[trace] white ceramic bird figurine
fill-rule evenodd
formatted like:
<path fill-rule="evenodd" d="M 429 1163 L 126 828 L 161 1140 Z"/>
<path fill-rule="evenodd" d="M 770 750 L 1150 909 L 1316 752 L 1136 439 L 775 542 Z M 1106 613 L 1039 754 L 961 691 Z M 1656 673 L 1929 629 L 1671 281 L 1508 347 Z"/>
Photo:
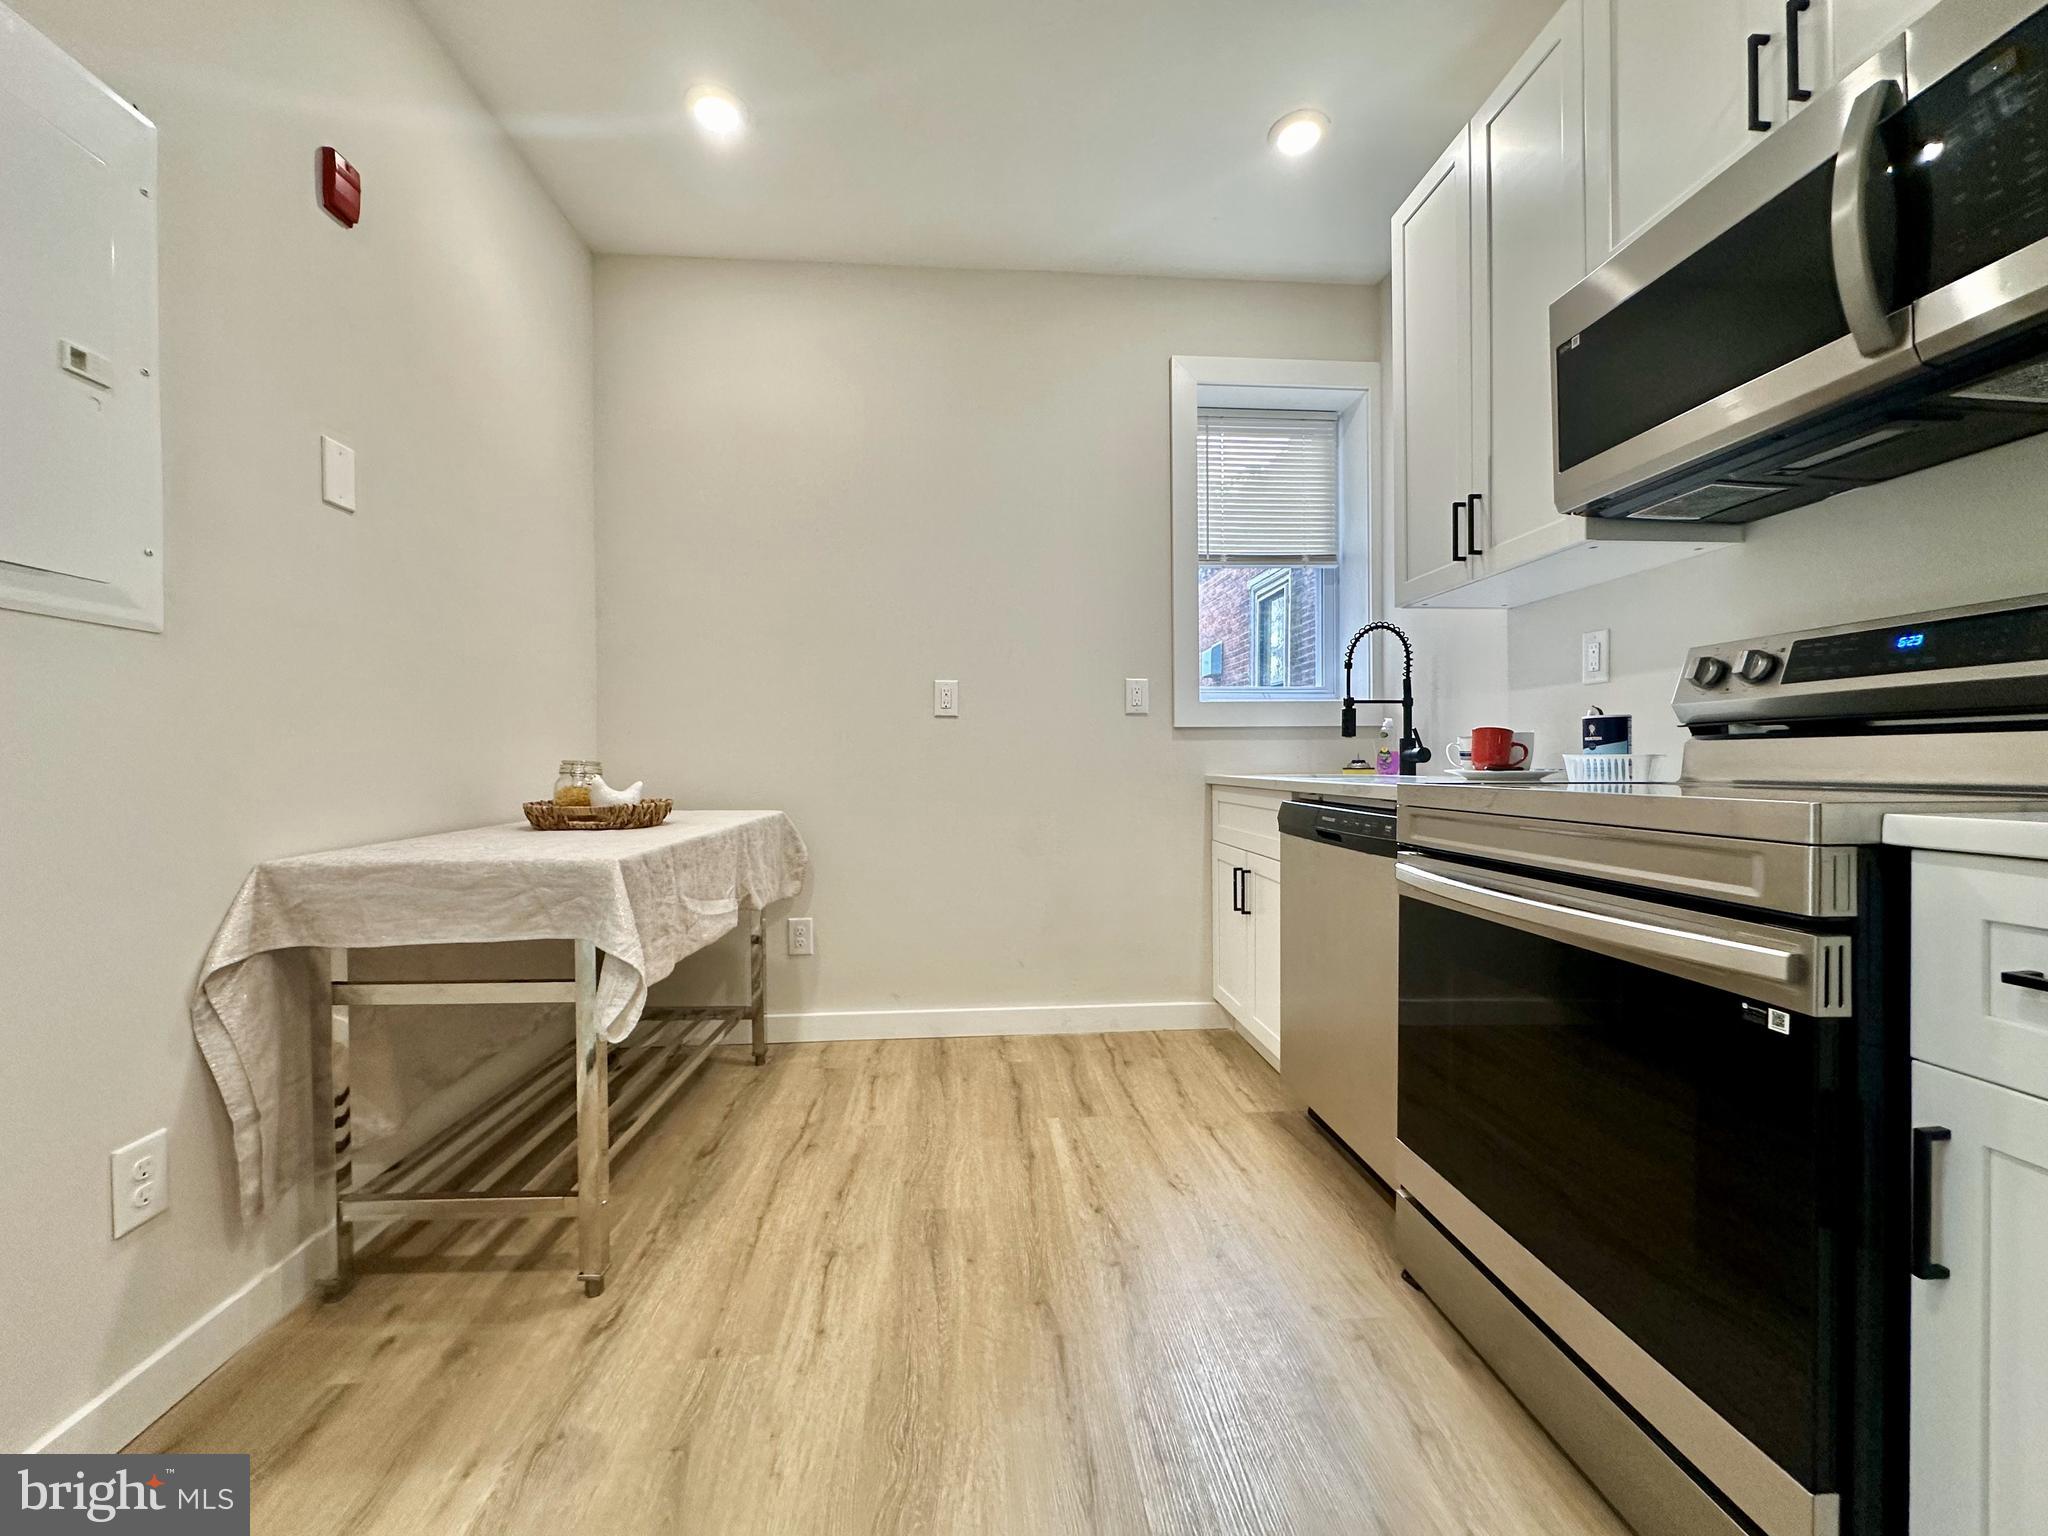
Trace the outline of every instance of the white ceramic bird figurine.
<path fill-rule="evenodd" d="M 644 781 L 637 781 L 622 790 L 613 788 L 599 775 L 593 781 L 590 794 L 591 804 L 595 807 L 608 807 L 640 804 L 643 798 Z"/>

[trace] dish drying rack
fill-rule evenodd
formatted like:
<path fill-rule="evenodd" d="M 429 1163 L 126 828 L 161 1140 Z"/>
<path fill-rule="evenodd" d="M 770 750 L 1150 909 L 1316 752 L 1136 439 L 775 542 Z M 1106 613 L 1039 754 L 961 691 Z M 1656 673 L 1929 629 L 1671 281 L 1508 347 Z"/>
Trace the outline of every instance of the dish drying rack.
<path fill-rule="evenodd" d="M 1567 782 L 1575 784 L 1624 785 L 1676 782 L 1675 776 L 1667 773 L 1663 767 L 1669 754 L 1653 752 L 1625 754 L 1562 754 Z"/>

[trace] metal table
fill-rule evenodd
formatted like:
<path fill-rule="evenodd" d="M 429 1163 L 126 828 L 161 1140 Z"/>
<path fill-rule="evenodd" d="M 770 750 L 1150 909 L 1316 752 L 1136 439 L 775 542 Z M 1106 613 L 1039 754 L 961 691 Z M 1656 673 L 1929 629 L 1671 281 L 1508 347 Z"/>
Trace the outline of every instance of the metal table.
<path fill-rule="evenodd" d="M 609 1044 L 599 1030 L 596 997 L 600 950 L 590 939 L 573 941 L 573 977 L 547 980 L 455 982 L 349 982 L 347 949 L 334 950 L 328 1073 L 334 1089 L 333 1172 L 336 1208 L 335 1266 L 320 1288 L 329 1300 L 346 1293 L 355 1279 L 354 1224 L 359 1222 L 573 1217 L 577 1223 L 579 1276 L 587 1296 L 601 1295 L 610 1261 L 610 1160 L 643 1131 L 741 1020 L 750 1022 L 753 1063 L 765 1063 L 765 946 L 760 908 L 744 908 L 749 954 L 749 998 L 744 1004 L 646 1008 L 637 1032 L 625 1042 Z M 354 1188 L 347 1044 L 351 1007 L 572 1003 L 575 1013 L 572 1073 L 550 1062 L 397 1161 L 362 1189 Z M 573 1163 L 573 1185 L 556 1186 Z M 519 1174 L 517 1188 L 498 1187 Z M 615 1110 L 625 1122 L 613 1131 Z"/>

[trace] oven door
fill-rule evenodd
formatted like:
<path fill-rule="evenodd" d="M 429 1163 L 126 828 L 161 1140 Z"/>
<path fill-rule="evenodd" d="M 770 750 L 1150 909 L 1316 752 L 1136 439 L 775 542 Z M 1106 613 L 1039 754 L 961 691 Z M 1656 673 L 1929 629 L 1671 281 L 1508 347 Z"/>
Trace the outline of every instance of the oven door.
<path fill-rule="evenodd" d="M 1400 860 L 1399 1141 L 1405 1191 L 1718 1491 L 1772 1536 L 1832 1529 L 1844 1268 L 1838 1229 L 1848 1168 L 1841 1087 L 1854 1079 L 1849 1056 L 1848 935 L 1784 928 L 1483 869 L 1410 852 Z"/>

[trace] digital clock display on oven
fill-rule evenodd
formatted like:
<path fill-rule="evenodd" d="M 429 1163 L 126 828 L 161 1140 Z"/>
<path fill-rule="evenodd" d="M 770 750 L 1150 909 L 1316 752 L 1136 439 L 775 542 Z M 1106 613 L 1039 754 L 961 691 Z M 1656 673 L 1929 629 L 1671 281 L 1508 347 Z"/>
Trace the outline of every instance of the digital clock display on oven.
<path fill-rule="evenodd" d="M 2048 605 L 2038 605 L 1933 620 L 1911 628 L 1888 627 L 1810 637 L 1794 643 L 1784 670 L 1784 683 L 1793 684 L 1916 672 L 1988 667 L 2048 659 Z"/>

